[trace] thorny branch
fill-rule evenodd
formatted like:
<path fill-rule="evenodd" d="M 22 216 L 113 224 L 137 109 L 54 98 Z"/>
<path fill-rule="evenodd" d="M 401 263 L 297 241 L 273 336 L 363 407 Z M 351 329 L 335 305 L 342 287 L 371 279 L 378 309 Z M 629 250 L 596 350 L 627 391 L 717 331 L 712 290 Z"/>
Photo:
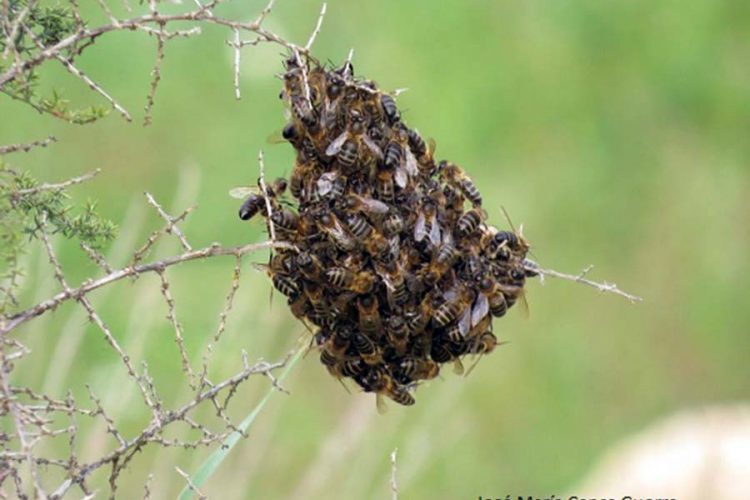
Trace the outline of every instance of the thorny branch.
<path fill-rule="evenodd" d="M 7 318 L 4 324 L 0 325 L 0 335 L 3 335 L 22 324 L 55 308 L 64 302 L 84 296 L 92 291 L 120 280 L 131 277 L 137 277 L 145 273 L 159 271 L 172 266 L 186 262 L 220 256 L 241 256 L 264 249 L 277 248 L 291 248 L 285 243 L 267 241 L 263 242 L 233 247 L 223 247 L 216 243 L 207 247 L 145 264 L 125 267 L 96 280 L 88 280 L 76 288 L 61 292 L 50 298 Z"/>
<path fill-rule="evenodd" d="M 178 37 L 189 37 L 201 33 L 200 25 L 214 25 L 228 29 L 233 37 L 227 43 L 234 48 L 234 85 L 236 98 L 240 98 L 239 74 L 240 52 L 245 45 L 256 45 L 260 43 L 271 43 L 279 45 L 296 54 L 308 55 L 314 42 L 320 31 L 327 7 L 323 4 L 315 27 L 304 46 L 290 42 L 262 25 L 273 8 L 274 0 L 270 0 L 253 21 L 240 21 L 216 15 L 213 9 L 229 0 L 211 0 L 204 3 L 196 0 L 193 7 L 182 12 L 167 14 L 159 11 L 159 2 L 152 0 L 148 2 L 148 12 L 129 18 L 118 18 L 109 7 L 105 0 L 98 0 L 99 5 L 110 23 L 89 28 L 82 19 L 81 11 L 76 1 L 71 0 L 69 7 L 75 22 L 69 33 L 57 40 L 47 41 L 39 39 L 27 25 L 29 11 L 37 4 L 31 0 L 20 13 L 11 10 L 11 4 L 6 1 L 0 2 L 0 13 L 6 21 L 0 24 L 0 37 L 4 38 L 4 50 L 0 59 L 0 91 L 25 101 L 37 110 L 49 112 L 58 117 L 63 113 L 51 111 L 25 98 L 9 85 L 16 84 L 25 87 L 36 69 L 47 61 L 56 60 L 72 74 L 101 96 L 129 122 L 132 118 L 127 109 L 94 80 L 75 65 L 74 61 L 103 35 L 119 31 L 141 31 L 157 38 L 155 62 L 151 73 L 152 79 L 146 100 L 144 124 L 150 124 L 156 91 L 161 79 L 161 71 L 166 43 Z M 19 31 L 34 42 L 35 50 L 22 46 L 18 36 Z M 255 37 L 252 42 L 242 42 L 241 33 L 252 33 Z M 187 29 L 172 29 L 176 26 L 185 22 L 197 24 Z M 132 10 L 126 1 L 126 10 Z"/>
<path fill-rule="evenodd" d="M 73 488 L 78 488 L 85 498 L 90 498 L 99 491 L 90 487 L 97 471 L 107 468 L 109 493 L 115 494 L 121 474 L 141 451 L 148 446 L 195 448 L 221 444 L 232 432 L 247 437 L 230 418 L 228 411 L 230 403 L 241 385 L 254 375 L 266 376 L 274 388 L 286 392 L 277 382 L 272 372 L 286 365 L 290 357 L 274 363 L 261 360 L 252 365 L 243 351 L 241 370 L 218 382 L 210 382 L 207 377 L 213 346 L 207 343 L 199 380 L 190 366 L 190 357 L 182 337 L 182 328 L 176 317 L 175 302 L 166 273 L 167 268 L 191 261 L 234 255 L 235 260 L 230 289 L 219 317 L 219 327 L 211 343 L 220 341 L 238 287 L 243 257 L 250 253 L 290 245 L 268 241 L 234 247 L 225 247 L 215 244 L 195 251 L 178 225 L 190 211 L 185 211 L 177 217 L 172 216 L 148 193 L 146 199 L 165 223 L 165 227 L 150 236 L 146 244 L 136 251 L 131 265 L 114 270 L 102 254 L 82 242 L 81 249 L 107 273 L 98 279 L 88 279 L 76 287 L 70 285 L 54 246 L 51 231 L 44 215 L 39 222 L 39 236 L 57 282 L 62 290 L 52 297 L 17 313 L 0 317 L 0 416 L 10 416 L 10 427 L 0 434 L 0 497 L 15 496 L 26 499 L 30 493 L 39 498 L 62 498 Z M 92 388 L 87 385 L 90 407 L 76 402 L 71 394 L 64 400 L 57 400 L 26 387 L 12 385 L 10 375 L 15 366 L 32 352 L 17 339 L 11 337 L 17 327 L 56 308 L 61 304 L 75 299 L 85 310 L 89 321 L 97 327 L 125 369 L 125 373 L 141 394 L 143 405 L 151 412 L 151 421 L 140 431 L 130 437 L 121 429 L 117 415 L 110 414 Z M 160 275 L 162 293 L 168 305 L 168 318 L 176 331 L 176 340 L 191 390 L 186 402 L 171 408 L 157 390 L 157 384 L 144 363 L 141 370 L 95 308 L 88 295 L 95 290 L 127 278 L 136 279 L 147 272 Z M 84 417 L 85 426 L 98 420 L 115 442 L 96 458 L 86 462 L 79 458 L 78 436 L 81 423 L 78 417 Z M 180 241 L 184 253 L 146 263 L 140 263 L 140 259 L 157 240 L 171 234 Z M 98 171 L 55 184 L 45 184 L 11 193 L 11 198 L 50 190 L 59 191 L 92 178 Z M 60 436 L 67 436 L 69 451 L 65 460 L 50 456 L 50 447 L 44 444 Z M 208 405 L 216 416 L 212 424 L 204 423 L 198 409 Z M 173 437 L 175 424 L 191 430 L 198 435 L 190 438 Z M 64 479 L 53 489 L 48 489 L 51 478 L 60 474 L 49 475 L 50 469 L 63 472 Z M 150 496 L 152 476 L 148 476 L 144 489 L 146 496 Z M 59 424 L 61 417 L 67 418 L 67 425 Z M 192 485 L 196 495 L 202 494 Z"/>
<path fill-rule="evenodd" d="M 241 370 L 217 383 L 208 380 L 209 364 L 216 344 L 221 340 L 240 282 L 241 263 L 247 253 L 290 246 L 276 241 L 270 203 L 266 197 L 270 241 L 226 248 L 217 243 L 195 250 L 179 226 L 193 209 L 172 216 L 148 193 L 147 200 L 166 224 L 154 233 L 133 253 L 130 264 L 116 270 L 97 250 L 82 242 L 81 248 L 106 274 L 100 277 L 87 279 L 76 286 L 71 286 L 58 259 L 50 233 L 42 226 L 40 236 L 61 292 L 11 315 L 0 316 L 0 417 L 9 416 L 8 423 L 0 433 L 0 497 L 15 496 L 25 499 L 30 492 L 40 498 L 60 498 L 75 487 L 88 499 L 99 491 L 90 487 L 96 472 L 108 467 L 108 486 L 114 496 L 120 476 L 137 454 L 149 445 L 190 448 L 219 444 L 233 432 L 246 436 L 230 419 L 227 410 L 240 385 L 256 374 L 267 377 L 274 388 L 284 392 L 272 372 L 286 365 L 289 357 L 273 364 L 261 360 L 251 365 L 243 351 Z M 322 26 L 327 6 L 323 4 L 314 29 L 303 47 L 288 41 L 262 26 L 275 4 L 270 0 L 253 21 L 238 21 L 215 15 L 214 8 L 228 0 L 194 0 L 194 7 L 178 13 L 162 14 L 156 0 L 147 1 L 147 12 L 127 18 L 118 18 L 105 0 L 97 0 L 109 23 L 91 28 L 83 20 L 77 1 L 69 0 L 74 23 L 71 33 L 54 40 L 41 40 L 25 25 L 39 1 L 28 0 L 19 11 L 11 11 L 11 6 L 19 3 L 0 0 L 0 37 L 4 47 L 0 59 L 0 92 L 10 95 L 28 86 L 34 71 L 47 61 L 57 61 L 104 99 L 129 121 L 129 111 L 76 65 L 76 59 L 102 36 L 117 31 L 140 31 L 156 38 L 156 55 L 146 100 L 144 124 L 150 123 L 167 41 L 200 34 L 202 24 L 227 28 L 232 36 L 226 43 L 234 49 L 233 80 L 235 96 L 240 97 L 241 48 L 270 42 L 287 48 L 302 69 Z M 32 351 L 12 335 L 20 335 L 16 328 L 70 301 L 78 302 L 120 360 L 130 382 L 135 384 L 151 417 L 146 427 L 130 435 L 120 427 L 117 414 L 108 412 L 104 403 L 87 384 L 89 406 L 76 402 L 71 394 L 61 400 L 12 383 L 11 373 Z M 134 361 L 88 298 L 91 292 L 125 279 L 137 279 L 147 273 L 157 273 L 184 370 L 191 382 L 188 400 L 170 408 L 157 389 L 158 383 L 145 366 Z M 235 262 L 230 285 L 214 336 L 205 346 L 199 373 L 193 371 L 190 354 L 185 345 L 166 270 L 179 264 L 222 256 L 234 256 Z M 81 421 L 97 421 L 111 438 L 110 447 L 86 463 L 78 455 Z M 590 268 L 576 276 L 536 267 L 532 269 L 541 275 L 571 280 L 639 302 L 640 298 L 620 290 L 615 284 L 593 282 L 585 277 Z M 183 249 L 178 255 L 141 263 L 155 243 L 167 234 L 176 237 Z M 99 170 L 55 184 L 43 184 L 11 194 L 18 197 L 46 191 L 61 191 L 92 178 Z M 65 460 L 49 455 L 45 442 L 66 435 L 70 451 Z M 52 137 L 31 143 L 0 146 L 0 155 L 46 146 L 56 140 Z M 46 475 L 50 469 L 63 473 L 63 481 L 49 493 Z M 198 437 L 179 439 L 166 432 L 178 423 Z M 391 455 L 391 496 L 397 499 L 396 450 Z M 211 407 L 216 417 L 213 424 L 204 423 L 197 412 L 203 406 Z M 205 498 L 185 472 L 175 468 L 196 495 Z M 153 474 L 149 474 L 144 486 L 144 498 L 151 498 Z M 302 72 L 306 100 L 312 99 L 306 71 Z M 20 47 L 16 42 L 22 34 L 33 42 L 33 47 Z M 263 155 L 260 151 L 261 190 L 265 191 Z M 39 111 L 58 113 L 32 102 L 26 102 Z M 195 24 L 185 29 L 173 29 L 187 22 Z M 252 40 L 241 40 L 244 33 L 252 33 Z M 124 0 L 125 9 L 131 14 L 133 8 Z"/>
<path fill-rule="evenodd" d="M 40 147 L 45 147 L 57 141 L 56 137 L 50 136 L 48 138 L 24 144 L 15 144 L 3 146 L 0 146 L 0 155 L 4 155 L 21 151 L 24 152 L 28 152 L 35 148 Z"/>

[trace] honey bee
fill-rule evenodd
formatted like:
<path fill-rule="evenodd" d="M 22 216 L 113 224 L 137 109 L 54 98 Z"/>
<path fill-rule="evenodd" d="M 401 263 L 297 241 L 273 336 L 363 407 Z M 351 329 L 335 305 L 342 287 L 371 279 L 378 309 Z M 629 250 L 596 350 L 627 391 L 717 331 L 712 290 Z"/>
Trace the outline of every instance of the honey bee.
<path fill-rule="evenodd" d="M 376 282 L 376 275 L 366 271 L 354 272 L 342 267 L 334 267 L 329 269 L 325 273 L 326 277 L 331 284 L 336 287 L 346 289 L 361 294 L 369 293 L 372 289 Z"/>
<path fill-rule="evenodd" d="M 355 332 L 352 338 L 352 344 L 357 352 L 359 353 L 363 361 L 370 366 L 378 364 L 382 361 L 381 352 L 377 346 L 368 336 L 361 332 Z"/>
<path fill-rule="evenodd" d="M 399 366 L 400 369 L 403 374 L 410 379 L 415 380 L 433 379 L 439 375 L 439 365 L 434 361 L 430 359 L 423 359 L 411 357 L 402 360 Z"/>
<path fill-rule="evenodd" d="M 355 378 L 363 373 L 367 365 L 359 358 L 347 358 L 341 365 L 341 372 L 345 377 Z"/>
<path fill-rule="evenodd" d="M 380 256 L 389 249 L 388 241 L 363 217 L 357 214 L 350 214 L 347 219 L 347 224 L 350 231 L 354 236 L 358 240 L 362 243 L 369 254 L 375 256 Z"/>
<path fill-rule="evenodd" d="M 307 317 L 311 310 L 309 302 L 307 298 L 304 294 L 300 294 L 294 298 L 289 298 L 288 303 L 290 310 L 297 319 L 301 320 L 306 327 L 305 321 Z"/>
<path fill-rule="evenodd" d="M 241 199 L 246 198 L 239 210 L 239 217 L 243 220 L 248 220 L 254 217 L 256 214 L 261 213 L 266 217 L 266 199 L 263 195 L 259 180 L 258 187 L 237 187 L 230 190 L 229 194 L 234 198 Z M 266 186 L 266 194 L 271 201 L 275 204 L 277 198 L 282 196 L 287 187 L 287 181 L 283 178 L 278 178 L 270 184 Z"/>
<path fill-rule="evenodd" d="M 379 310 L 379 303 L 377 297 L 373 294 L 369 294 L 360 297 L 356 304 L 359 314 L 359 326 L 362 332 L 370 338 L 377 339 L 382 335 L 382 323 Z"/>
<path fill-rule="evenodd" d="M 352 341 L 354 333 L 353 329 L 344 323 L 343 325 L 338 325 L 336 329 L 331 330 L 331 333 L 327 341 L 328 350 L 339 360 L 343 360 L 346 353 Z"/>
<path fill-rule="evenodd" d="M 392 236 L 397 235 L 404 231 L 405 227 L 404 220 L 402 216 L 394 211 L 389 214 L 382 222 L 382 228 L 385 235 L 389 237 Z"/>
<path fill-rule="evenodd" d="M 386 168 L 393 170 L 394 185 L 401 189 L 406 188 L 408 184 L 410 175 L 414 175 L 418 172 L 413 155 L 407 155 L 398 143 L 394 141 L 387 146 L 386 152 L 386 156 L 384 164 Z M 406 158 L 409 158 L 409 168 L 407 168 Z"/>
<path fill-rule="evenodd" d="M 458 318 L 470 307 L 473 300 L 473 293 L 468 287 L 461 287 L 459 291 L 450 290 L 444 294 L 445 301 L 435 309 L 432 321 L 438 327 L 445 327 Z"/>
<path fill-rule="evenodd" d="M 327 172 L 322 174 L 316 182 L 317 190 L 317 194 L 322 197 L 333 200 L 340 198 L 344 194 L 347 183 L 347 178 L 337 172 Z"/>
<path fill-rule="evenodd" d="M 463 214 L 458 220 L 456 226 L 456 230 L 457 236 L 465 238 L 472 235 L 478 230 L 480 225 L 487 215 L 482 209 L 472 209 Z"/>
<path fill-rule="evenodd" d="M 417 158 L 419 171 L 425 176 L 429 177 L 433 175 L 437 169 L 433 157 L 435 149 L 435 144 L 433 140 L 431 140 L 427 144 L 416 130 L 410 129 L 406 130 L 409 148 Z"/>
<path fill-rule="evenodd" d="M 450 244 L 443 244 L 428 266 L 420 271 L 420 279 L 424 282 L 427 287 L 431 287 L 435 285 L 455 263 L 459 259 L 460 255 L 456 248 Z"/>
<path fill-rule="evenodd" d="M 345 198 L 344 205 L 347 209 L 354 211 L 359 211 L 370 215 L 377 216 L 385 214 L 389 212 L 389 207 L 387 204 L 373 198 L 363 197 L 356 194 L 350 194 Z M 399 217 L 394 211 L 391 216 Z"/>
<path fill-rule="evenodd" d="M 321 347 L 320 357 L 321 363 L 325 365 L 332 376 L 339 378 L 343 376 L 352 377 L 363 370 L 362 362 L 358 359 L 347 358 L 346 353 L 351 343 L 352 332 L 350 328 L 344 327 L 331 331 Z"/>
<path fill-rule="evenodd" d="M 478 294 L 477 305 L 475 305 L 476 313 L 473 313 L 472 324 L 478 323 L 480 316 L 486 315 L 487 309 L 495 317 L 501 317 L 505 315 L 509 306 L 501 288 L 493 279 L 486 277 L 480 281 L 479 286 L 480 293 Z"/>
<path fill-rule="evenodd" d="M 286 60 L 285 65 L 287 70 L 283 75 L 285 87 L 281 97 L 288 101 L 293 112 L 297 119 L 307 126 L 313 126 L 317 124 L 315 113 L 310 97 L 306 94 L 308 91 L 305 87 L 303 72 L 307 73 L 308 71 L 304 64 L 300 65 L 301 61 L 298 61 L 296 57 L 291 57 Z"/>
<path fill-rule="evenodd" d="M 353 236 L 362 242 L 368 238 L 375 232 L 374 228 L 363 216 L 356 214 L 350 214 L 347 218 L 347 225 L 349 230 Z"/>
<path fill-rule="evenodd" d="M 301 206 L 306 202 L 310 201 L 310 195 L 312 194 L 306 185 L 307 180 L 313 176 L 316 168 L 315 163 L 298 159 L 290 176 L 289 185 L 290 191 L 295 198 L 299 200 Z"/>
<path fill-rule="evenodd" d="M 429 240 L 433 247 L 438 247 L 442 240 L 441 233 L 441 229 L 437 219 L 437 208 L 434 203 L 430 198 L 426 198 L 420 206 L 418 210 L 417 219 L 414 226 L 414 239 L 417 243 L 423 241 L 425 237 L 429 235 Z"/>
<path fill-rule="evenodd" d="M 400 305 L 406 302 L 409 297 L 404 276 L 404 270 L 395 262 L 389 262 L 381 269 L 378 267 L 375 268 L 380 271 L 380 275 L 386 287 L 388 299 L 391 306 L 396 305 Z"/>
<path fill-rule="evenodd" d="M 403 159 L 403 151 L 399 143 L 395 141 L 390 141 L 386 147 L 384 155 L 384 165 L 390 169 L 394 169 L 400 165 Z"/>
<path fill-rule="evenodd" d="M 343 228 L 334 214 L 326 212 L 321 214 L 319 218 L 317 218 L 317 222 L 319 229 L 329 236 L 334 244 L 342 250 L 347 251 L 355 250 L 356 242 Z"/>
<path fill-rule="evenodd" d="M 385 414 L 386 408 L 381 396 L 386 396 L 393 400 L 397 403 L 405 406 L 409 406 L 415 403 L 413 396 L 403 387 L 395 382 L 389 374 L 383 368 L 377 367 L 370 371 L 362 381 L 363 388 L 368 392 L 375 392 L 378 411 Z"/>
<path fill-rule="evenodd" d="M 273 273 L 279 273 L 291 275 L 297 270 L 297 260 L 295 256 L 288 252 L 280 251 L 272 256 L 269 265 L 270 271 Z"/>
<path fill-rule="evenodd" d="M 471 315 L 472 309 L 464 304 L 464 306 L 457 321 L 446 329 L 446 334 L 451 341 L 455 343 L 462 343 L 471 331 Z"/>
<path fill-rule="evenodd" d="M 387 335 L 390 342 L 396 352 L 399 356 L 403 355 L 406 351 L 409 336 L 404 319 L 400 316 L 394 315 L 388 318 L 387 323 Z"/>
<path fill-rule="evenodd" d="M 472 347 L 471 346 L 470 352 L 474 354 L 487 354 L 493 351 L 498 344 L 496 336 L 490 332 L 486 332 L 478 337 L 476 341 Z"/>
<path fill-rule="evenodd" d="M 430 355 L 433 360 L 439 363 L 447 363 L 453 361 L 454 363 L 454 372 L 458 375 L 463 375 L 464 371 L 464 367 L 458 355 L 454 354 L 449 343 L 437 340 L 432 343 L 430 351 Z"/>
<path fill-rule="evenodd" d="M 290 210 L 285 208 L 280 208 L 273 212 L 270 218 L 276 228 L 280 229 L 289 233 L 293 233 L 297 231 L 299 223 L 299 216 Z"/>
<path fill-rule="evenodd" d="M 359 113 L 352 109 L 352 126 L 344 131 L 329 144 L 325 151 L 325 155 L 329 157 L 335 157 L 342 168 L 346 171 L 351 171 L 358 159 L 364 165 L 370 164 L 373 160 L 382 158 L 383 154 L 379 146 L 369 137 L 364 128 Z M 362 148 L 360 144 L 365 145 Z"/>
<path fill-rule="evenodd" d="M 395 197 L 394 172 L 387 168 L 378 168 L 374 178 L 377 193 L 381 199 L 387 202 L 394 203 Z"/>
<path fill-rule="evenodd" d="M 298 154 L 298 160 L 305 162 L 312 162 L 317 160 L 318 152 L 315 146 L 303 128 L 298 126 L 294 122 L 290 122 L 282 129 L 280 133 L 275 133 L 268 137 L 268 142 L 274 144 L 288 142 L 294 147 Z"/>
<path fill-rule="evenodd" d="M 486 271 L 485 266 L 479 256 L 473 253 L 470 253 L 463 258 L 461 271 L 460 274 L 461 278 L 467 281 L 474 282 L 479 281 Z"/>
<path fill-rule="evenodd" d="M 383 93 L 380 97 L 380 105 L 382 106 L 383 112 L 390 125 L 392 125 L 400 120 L 400 114 L 397 106 L 395 101 L 392 96 Z"/>
<path fill-rule="evenodd" d="M 468 200 L 470 200 L 474 207 L 480 207 L 482 203 L 482 199 L 481 194 L 476 186 L 467 174 L 456 164 L 443 160 L 438 167 L 438 173 L 441 179 L 450 185 L 460 190 Z"/>
<path fill-rule="evenodd" d="M 324 300 L 323 288 L 319 283 L 310 281 L 305 281 L 303 286 L 304 292 L 308 299 L 311 306 L 312 312 L 310 319 L 313 323 L 319 326 L 323 326 L 331 322 L 331 320 L 328 308 Z"/>
<path fill-rule="evenodd" d="M 322 273 L 322 267 L 319 259 L 315 254 L 305 251 L 301 251 L 296 258 L 296 264 L 305 278 L 312 281 L 319 281 Z"/>
<path fill-rule="evenodd" d="M 440 293 L 432 292 L 426 295 L 419 304 L 417 308 L 412 310 L 408 310 L 405 315 L 408 329 L 411 335 L 415 336 L 424 332 L 437 308 L 441 302 Z"/>

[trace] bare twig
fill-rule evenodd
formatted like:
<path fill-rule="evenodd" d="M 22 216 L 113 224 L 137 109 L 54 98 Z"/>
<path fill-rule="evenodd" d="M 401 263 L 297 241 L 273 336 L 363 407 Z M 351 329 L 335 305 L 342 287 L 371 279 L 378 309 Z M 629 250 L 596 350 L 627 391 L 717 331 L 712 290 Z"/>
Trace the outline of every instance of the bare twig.
<path fill-rule="evenodd" d="M 234 40 L 233 44 L 234 48 L 234 82 L 235 96 L 237 100 L 241 99 L 240 86 L 240 71 L 241 53 L 242 43 L 240 37 L 240 32 L 238 29 L 234 29 Z"/>
<path fill-rule="evenodd" d="M 194 207 L 189 207 L 176 217 L 172 218 L 165 227 L 152 232 L 143 245 L 134 252 L 133 257 L 133 265 L 138 264 L 159 238 L 159 237 L 168 232 L 169 228 L 182 221 L 191 213 Z"/>
<path fill-rule="evenodd" d="M 76 31 L 53 45 L 44 47 L 34 54 L 11 65 L 0 77 L 0 87 L 50 59 L 59 59 L 72 72 L 80 78 L 82 73 L 76 69 L 70 69 L 71 62 L 61 54 L 74 47 L 80 47 L 104 34 L 116 31 L 137 30 L 149 25 L 166 26 L 174 23 L 188 21 L 217 25 L 236 30 L 255 33 L 265 42 L 277 44 L 305 55 L 309 53 L 308 49 L 290 42 L 261 26 L 274 4 L 271 0 L 253 22 L 242 22 L 214 15 L 211 9 L 222 0 L 214 0 L 202 5 L 198 1 L 196 10 L 173 14 L 165 14 L 152 10 L 147 14 L 127 19 L 116 19 L 105 25 Z M 105 92 L 104 96 L 114 105 L 114 101 Z M 86 77 L 85 82 L 91 86 L 92 81 Z M 101 88 L 91 87 L 101 94 Z M 125 110 L 118 109 L 121 113 Z"/>
<path fill-rule="evenodd" d="M 576 282 L 595 288 L 603 293 L 612 293 L 624 297 L 633 303 L 642 302 L 642 298 L 623 291 L 618 288 L 616 284 L 612 283 L 598 283 L 585 278 L 587 274 L 594 266 L 589 266 L 577 275 L 566 274 L 550 269 L 545 269 L 532 264 L 526 266 L 527 270 L 538 273 L 543 276 L 548 276 Z"/>
<path fill-rule="evenodd" d="M 98 93 L 108 101 L 114 109 L 120 113 L 127 121 L 132 121 L 132 118 L 128 111 L 122 106 L 101 87 L 93 80 L 75 66 L 70 60 L 59 54 L 55 54 L 55 58 L 61 62 L 69 72 L 80 79 L 93 90 Z"/>
<path fill-rule="evenodd" d="M 175 302 L 170 290 L 170 284 L 166 277 L 164 270 L 156 270 L 161 280 L 161 292 L 168 306 L 168 313 L 167 317 L 172 324 L 175 332 L 175 341 L 178 347 L 182 363 L 183 370 L 190 381 L 191 387 L 194 386 L 195 375 L 192 369 L 184 342 L 184 338 L 182 326 L 177 319 L 175 308 Z"/>
<path fill-rule="evenodd" d="M 24 152 L 28 152 L 33 149 L 39 147 L 46 147 L 52 143 L 57 141 L 56 137 L 50 136 L 47 138 L 42 140 L 34 141 L 30 143 L 22 144 L 14 144 L 10 145 L 0 146 L 0 155 L 3 155 L 21 151 Z"/>
<path fill-rule="evenodd" d="M 155 34 L 157 41 L 157 46 L 155 62 L 152 71 L 152 79 L 148 96 L 145 108 L 144 125 L 150 125 L 152 121 L 152 111 L 155 96 L 158 85 L 161 79 L 161 68 L 164 58 L 164 46 L 166 37 L 164 31 L 164 26 L 160 25 L 159 29 Z"/>
<path fill-rule="evenodd" d="M 321 29 L 323 20 L 326 13 L 327 4 L 324 2 L 322 5 L 321 9 L 315 28 L 311 34 L 305 46 L 305 50 L 308 51 L 310 50 L 313 44 Z"/>
<path fill-rule="evenodd" d="M 106 260 L 104 256 L 102 255 L 96 250 L 90 246 L 83 242 L 81 242 L 80 245 L 89 258 L 106 272 L 111 273 L 115 271 L 113 269 Z"/>
<path fill-rule="evenodd" d="M 223 247 L 217 244 L 164 259 L 145 264 L 125 267 L 96 280 L 89 280 L 77 288 L 62 292 L 30 308 L 9 317 L 5 325 L 0 328 L 0 335 L 7 333 L 22 324 L 58 306 L 67 300 L 76 299 L 104 286 L 123 279 L 140 275 L 148 272 L 152 272 L 186 262 L 218 256 L 225 256 L 229 255 L 240 256 L 260 250 L 274 248 L 294 248 L 288 244 L 280 242 L 267 241 L 260 243 L 250 244 L 234 247 Z"/>
<path fill-rule="evenodd" d="M 101 172 L 101 169 L 97 169 L 93 171 L 77 177 L 75 177 L 60 183 L 50 184 L 41 184 L 32 188 L 16 190 L 12 192 L 13 197 L 16 198 L 23 196 L 36 194 L 45 191 L 58 191 L 63 190 L 73 185 L 79 184 L 89 180 L 97 175 Z"/>
<path fill-rule="evenodd" d="M 268 192 L 265 181 L 265 171 L 263 150 L 260 150 L 258 158 L 260 174 L 259 182 L 265 203 L 268 215 L 267 219 L 270 239 L 272 242 L 276 242 L 275 227 L 273 217 L 272 207 L 267 192 Z"/>
<path fill-rule="evenodd" d="M 167 223 L 165 230 L 168 233 L 172 233 L 179 238 L 183 248 L 187 251 L 191 251 L 192 248 L 183 233 L 176 224 L 177 223 L 177 219 L 170 216 L 154 198 L 149 192 L 145 193 L 149 204 L 155 208 L 159 214 Z M 192 207 L 187 210 L 192 211 Z"/>

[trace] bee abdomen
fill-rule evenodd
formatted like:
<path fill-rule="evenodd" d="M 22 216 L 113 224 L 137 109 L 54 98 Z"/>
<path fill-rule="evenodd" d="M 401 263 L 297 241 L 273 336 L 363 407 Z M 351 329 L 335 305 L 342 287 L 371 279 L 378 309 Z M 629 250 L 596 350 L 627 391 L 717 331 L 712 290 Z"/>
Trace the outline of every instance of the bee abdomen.
<path fill-rule="evenodd" d="M 275 274 L 272 279 L 273 284 L 275 288 L 288 297 L 292 298 L 298 296 L 300 293 L 300 288 L 298 282 L 294 280 L 291 276 L 280 274 Z"/>

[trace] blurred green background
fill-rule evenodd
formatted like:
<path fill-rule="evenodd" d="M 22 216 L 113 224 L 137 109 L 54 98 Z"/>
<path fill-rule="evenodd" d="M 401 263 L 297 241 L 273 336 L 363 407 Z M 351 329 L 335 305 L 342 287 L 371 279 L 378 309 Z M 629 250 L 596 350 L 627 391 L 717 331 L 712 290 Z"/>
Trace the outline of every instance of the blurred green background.
<path fill-rule="evenodd" d="M 438 142 L 437 156 L 462 164 L 481 188 L 492 222 L 505 227 L 501 205 L 524 227 L 536 258 L 545 266 L 573 273 L 595 263 L 591 278 L 613 282 L 645 299 L 640 305 L 572 283 L 549 280 L 528 285 L 529 318 L 516 308 L 494 326 L 505 344 L 480 363 L 468 379 L 443 370 L 442 378 L 419 388 L 415 408 L 391 406 L 387 415 L 378 415 L 371 395 L 346 393 L 311 354 L 298 363 L 285 383 L 292 396 L 277 394 L 203 492 L 220 498 L 383 498 L 389 494 L 390 452 L 398 446 L 399 487 L 404 499 L 557 494 L 577 483 L 611 444 L 672 411 L 750 397 L 750 283 L 750 195 L 750 3 L 705 0 L 629 1 L 420 2 L 332 0 L 315 51 L 320 60 L 341 61 L 353 47 L 355 71 L 390 89 L 409 87 L 398 100 L 406 122 Z M 168 43 L 151 127 L 126 123 L 114 114 L 92 126 L 76 127 L 43 116 L 0 97 L 0 143 L 21 142 L 53 134 L 60 142 L 45 150 L 8 159 L 51 182 L 101 166 L 103 174 L 73 191 L 79 200 L 98 198 L 102 212 L 121 225 L 121 237 L 108 251 L 118 266 L 160 223 L 141 193 L 151 191 L 173 214 L 195 203 L 199 207 L 182 226 L 195 248 L 216 241 L 229 245 L 263 240 L 261 223 L 241 223 L 235 215 L 239 204 L 226 194 L 233 186 L 256 183 L 258 149 L 265 149 L 268 177 L 290 173 L 294 156 L 290 146 L 268 144 L 266 138 L 284 125 L 283 108 L 278 98 L 281 51 L 277 46 L 250 47 L 243 52 L 240 102 L 234 99 L 228 31 L 205 26 L 203 36 Z M 88 382 L 131 433 L 149 419 L 116 357 L 76 305 L 69 304 L 23 328 L 34 353 L 14 376 L 60 397 L 70 388 L 83 400 Z M 135 361 L 146 360 L 166 401 L 175 405 L 187 397 L 173 335 L 154 275 L 92 294 L 96 307 Z M 270 304 L 268 279 L 246 262 L 236 306 L 212 364 L 215 380 L 240 369 L 240 348 L 254 358 L 278 359 L 305 333 L 278 297 Z M 141 120 L 156 41 L 140 33 L 117 33 L 101 39 L 77 63 Z M 217 324 L 233 268 L 232 258 L 191 264 L 168 271 L 189 350 L 196 365 Z M 153 472 L 152 490 L 159 498 L 174 496 L 184 485 L 173 466 L 194 472 L 209 450 L 152 449 L 138 455 L 119 490 L 124 498 L 141 493 L 146 476 Z M 267 26 L 293 41 L 304 42 L 315 23 L 321 3 L 278 1 Z M 23 298 L 30 305 L 58 291 L 42 253 L 32 247 Z M 60 68 L 49 68 L 46 82 L 80 105 L 103 102 Z M 97 272 L 75 246 L 60 242 L 63 264 L 74 283 Z M 245 384 L 234 407 L 237 418 L 247 414 L 270 384 L 263 378 Z M 115 443 L 98 428 L 80 440 L 84 458 Z M 228 17 L 251 18 L 261 9 L 261 2 L 235 1 L 220 11 Z M 157 248 L 152 258 L 178 252 L 178 245 L 170 240 Z M 91 7 L 93 19 L 105 20 Z"/>

